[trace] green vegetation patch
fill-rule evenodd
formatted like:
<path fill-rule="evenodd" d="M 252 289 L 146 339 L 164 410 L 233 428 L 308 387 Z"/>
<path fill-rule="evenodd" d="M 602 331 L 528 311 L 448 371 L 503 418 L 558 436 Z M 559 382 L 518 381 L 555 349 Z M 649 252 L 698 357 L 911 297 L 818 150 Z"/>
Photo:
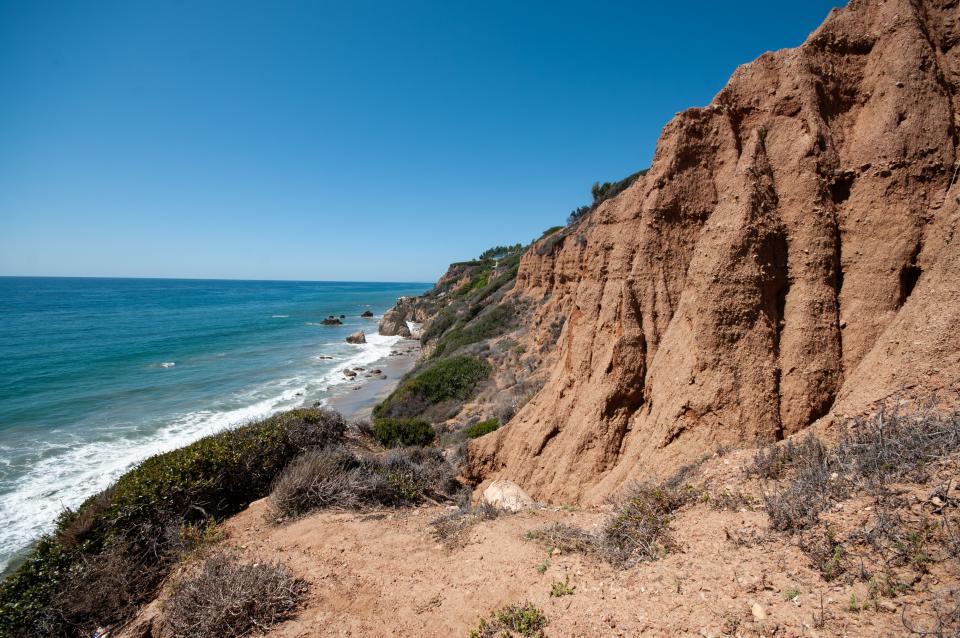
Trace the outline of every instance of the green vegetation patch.
<path fill-rule="evenodd" d="M 377 418 L 374 424 L 373 433 L 378 442 L 387 447 L 410 446 L 418 445 L 422 446 L 430 444 L 435 439 L 435 431 L 432 425 L 425 420 L 414 418 Z"/>
<path fill-rule="evenodd" d="M 496 638 L 517 636 L 538 638 L 544 635 L 543 630 L 548 623 L 548 619 L 541 610 L 531 603 L 508 605 L 493 612 L 489 618 L 481 620 L 479 626 L 469 633 L 469 638 Z"/>
<path fill-rule="evenodd" d="M 554 581 L 551 586 L 550 596 L 559 598 L 564 596 L 571 595 L 575 593 L 576 586 L 571 586 L 569 583 L 569 575 L 567 575 L 563 581 Z"/>
<path fill-rule="evenodd" d="M 639 178 L 647 173 L 649 169 L 644 169 L 632 174 L 621 180 L 613 182 L 596 183 L 592 186 L 591 191 L 593 198 L 593 207 L 594 209 L 606 200 L 618 195 L 635 183 Z"/>
<path fill-rule="evenodd" d="M 498 418 L 495 417 L 490 419 L 479 422 L 465 429 L 465 433 L 469 438 L 474 439 L 497 430 L 500 426 L 500 422 Z"/>
<path fill-rule="evenodd" d="M 505 246 L 496 246 L 486 250 L 478 256 L 480 260 L 491 259 L 501 259 L 513 254 L 521 253 L 525 247 L 522 244 L 518 243 L 517 244 Z"/>
<path fill-rule="evenodd" d="M 440 339 L 432 356 L 437 359 L 445 353 L 453 352 L 464 346 L 498 336 L 508 331 L 512 325 L 514 314 L 514 306 L 510 303 L 505 303 L 496 306 L 482 314 L 474 321 L 467 325 L 451 329 Z"/>
<path fill-rule="evenodd" d="M 302 451 L 341 441 L 346 426 L 340 414 L 302 408 L 204 438 L 181 449 L 151 457 L 122 476 L 113 486 L 83 503 L 76 511 L 67 511 L 59 518 L 55 531 L 41 539 L 22 565 L 0 585 L 0 636 L 56 635 L 61 636 L 89 635 L 96 626 L 121 623 L 134 613 L 137 606 L 150 598 L 178 558 L 195 544 L 209 523 L 235 513 L 253 501 L 266 495 L 279 472 Z"/>
<path fill-rule="evenodd" d="M 575 224 L 592 212 L 606 200 L 616 196 L 628 188 L 642 176 L 647 174 L 650 169 L 644 169 L 632 174 L 621 180 L 613 182 L 594 183 L 591 189 L 592 200 L 591 204 L 578 207 L 571 212 L 568 217 L 568 225 Z"/>
<path fill-rule="evenodd" d="M 441 360 L 402 382 L 382 403 L 378 404 L 374 410 L 374 419 L 420 416 L 428 407 L 450 400 L 464 401 L 470 398 L 477 384 L 488 376 L 491 370 L 490 365 L 481 359 L 464 356 L 458 356 Z"/>

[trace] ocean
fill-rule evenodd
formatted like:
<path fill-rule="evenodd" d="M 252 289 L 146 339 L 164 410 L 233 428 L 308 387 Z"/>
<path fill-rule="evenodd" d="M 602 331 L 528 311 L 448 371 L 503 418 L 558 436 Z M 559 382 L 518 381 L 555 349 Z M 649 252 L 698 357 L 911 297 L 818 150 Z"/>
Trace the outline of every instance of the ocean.
<path fill-rule="evenodd" d="M 0 516 L 0 571 L 44 532 L 50 531 L 58 514 L 108 486 L 120 474 L 148 456 L 183 446 L 205 435 L 305 403 L 324 400 L 346 382 L 342 369 L 372 363 L 387 356 L 399 338 L 378 336 L 377 321 L 399 296 L 421 294 L 432 284 L 0 277 Z M 367 345 L 347 345 L 344 337 L 361 328 L 367 334 Z M 324 317 L 346 315 L 341 326 L 322 326 Z M 360 318 L 365 309 L 374 312 L 374 318 Z"/>

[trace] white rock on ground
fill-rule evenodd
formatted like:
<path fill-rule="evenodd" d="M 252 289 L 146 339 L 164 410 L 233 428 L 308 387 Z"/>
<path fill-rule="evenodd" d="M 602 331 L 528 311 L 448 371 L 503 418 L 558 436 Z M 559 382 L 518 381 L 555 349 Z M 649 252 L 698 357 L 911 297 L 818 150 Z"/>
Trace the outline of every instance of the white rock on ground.
<path fill-rule="evenodd" d="M 515 512 L 534 507 L 537 503 L 518 485 L 510 480 L 500 479 L 491 483 L 483 492 L 483 501 L 495 507 Z"/>

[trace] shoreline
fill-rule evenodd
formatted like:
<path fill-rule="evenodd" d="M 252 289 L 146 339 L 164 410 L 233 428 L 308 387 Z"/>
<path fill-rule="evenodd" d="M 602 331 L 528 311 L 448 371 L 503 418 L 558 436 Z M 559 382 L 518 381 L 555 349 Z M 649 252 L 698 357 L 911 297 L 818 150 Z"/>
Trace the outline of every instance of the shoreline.
<path fill-rule="evenodd" d="M 316 401 L 310 400 L 302 402 L 301 407 L 321 407 L 339 412 L 347 421 L 365 420 L 370 418 L 373 408 L 396 388 L 400 381 L 414 366 L 419 356 L 421 349 L 419 339 L 404 338 L 394 344 L 387 355 L 367 365 L 348 369 L 358 370 L 356 378 L 352 381 L 331 387 L 332 395 Z M 10 555 L 5 565 L 0 568 L 0 580 L 4 579 L 18 569 L 42 537 L 41 535 Z M 382 371 L 380 375 L 369 376 L 374 369 Z M 191 444 L 186 443 L 172 449 L 179 449 Z M 234 425 L 223 429 L 230 429 L 238 426 Z M 284 410 L 293 409 L 292 405 Z M 273 413 L 284 412 L 280 410 Z"/>
<path fill-rule="evenodd" d="M 339 412 L 348 421 L 370 419 L 373 408 L 396 388 L 402 378 L 414 367 L 421 350 L 419 340 L 406 338 L 393 345 L 388 355 L 366 366 L 352 368 L 358 373 L 353 381 L 339 385 L 343 389 L 322 400 L 322 407 Z M 370 374 L 376 370 L 380 370 L 381 374 Z"/>

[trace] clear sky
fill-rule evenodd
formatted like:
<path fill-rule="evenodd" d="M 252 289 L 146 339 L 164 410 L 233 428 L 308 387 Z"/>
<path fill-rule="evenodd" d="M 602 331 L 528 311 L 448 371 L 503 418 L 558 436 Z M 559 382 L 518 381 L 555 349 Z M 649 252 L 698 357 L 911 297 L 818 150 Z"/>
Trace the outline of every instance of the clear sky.
<path fill-rule="evenodd" d="M 842 1 L 801 0 L 720 2 L 402 1 L 179 0 L 63 2 L 0 0 L 0 275 L 153 276 L 219 278 L 433 281 L 451 261 L 472 257 L 491 245 L 530 241 L 588 199 L 592 182 L 618 179 L 649 164 L 662 126 L 679 110 L 708 103 L 736 67 L 766 51 L 798 45 Z"/>

